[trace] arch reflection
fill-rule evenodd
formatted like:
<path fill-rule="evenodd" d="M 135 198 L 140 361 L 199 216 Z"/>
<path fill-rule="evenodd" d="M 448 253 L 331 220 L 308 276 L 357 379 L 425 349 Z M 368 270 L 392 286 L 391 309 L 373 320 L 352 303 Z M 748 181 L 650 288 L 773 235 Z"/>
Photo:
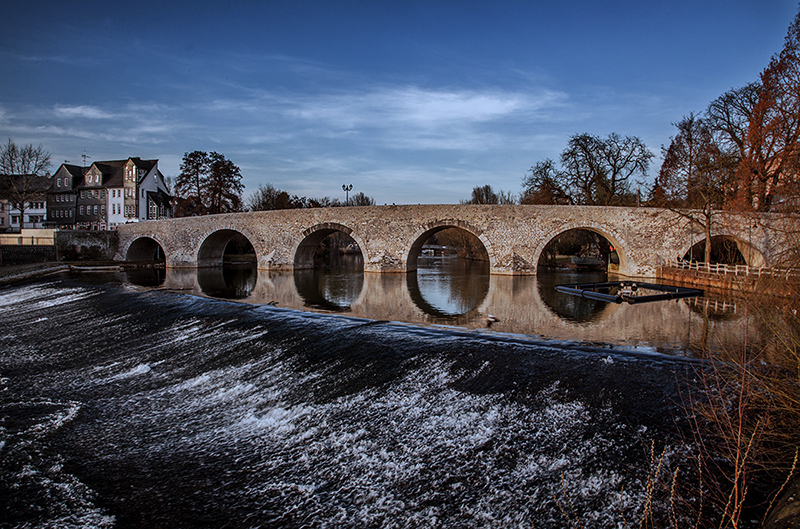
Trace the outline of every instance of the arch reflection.
<path fill-rule="evenodd" d="M 197 282 L 202 292 L 211 297 L 226 299 L 243 299 L 249 297 L 256 285 L 257 275 L 257 267 L 250 265 L 226 265 L 222 267 L 202 268 L 197 268 Z"/>
<path fill-rule="evenodd" d="M 198 253 L 198 264 L 202 265 L 197 270 L 197 282 L 202 292 L 211 297 L 226 299 L 243 299 L 248 297 L 255 289 L 257 278 L 257 263 L 254 247 L 247 237 L 235 230 L 220 230 L 210 235 L 204 242 Z"/>
<path fill-rule="evenodd" d="M 555 286 L 562 284 L 600 282 L 607 282 L 607 273 L 599 271 L 588 272 L 548 271 L 541 269 L 536 278 L 540 297 L 546 306 L 560 318 L 566 321 L 578 323 L 587 323 L 597 321 L 603 318 L 605 313 L 609 312 L 610 304 L 606 302 L 578 297 L 560 293 L 555 290 Z"/>
<path fill-rule="evenodd" d="M 166 271 L 164 267 L 147 267 L 143 268 L 125 269 L 126 278 L 129 283 L 140 286 L 149 287 L 157 287 L 164 284 L 166 276 Z"/>
<path fill-rule="evenodd" d="M 350 310 L 350 306 L 356 301 L 361 293 L 364 284 L 363 267 L 363 260 L 360 254 L 337 254 L 333 253 L 328 256 L 325 266 L 319 266 L 309 269 L 294 270 L 294 282 L 298 293 L 307 307 L 335 312 L 344 312 Z"/>
<path fill-rule="evenodd" d="M 420 255 L 417 260 L 417 270 L 407 274 L 407 281 L 410 297 L 417 307 L 425 313 L 444 322 L 455 322 L 473 314 L 477 314 L 477 310 L 485 300 L 490 288 L 490 277 L 487 262 L 462 259 L 455 255 L 437 257 Z"/>

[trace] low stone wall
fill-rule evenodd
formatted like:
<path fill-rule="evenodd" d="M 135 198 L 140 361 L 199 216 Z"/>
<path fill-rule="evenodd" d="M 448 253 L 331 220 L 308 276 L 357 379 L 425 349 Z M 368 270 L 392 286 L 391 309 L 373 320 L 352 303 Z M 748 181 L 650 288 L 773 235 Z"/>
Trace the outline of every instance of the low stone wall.
<path fill-rule="evenodd" d="M 55 245 L 29 244 L 0 245 L 0 265 L 5 266 L 57 261 L 112 261 L 117 250 L 118 242 L 118 235 L 116 231 L 62 231 L 55 231 Z"/>
<path fill-rule="evenodd" d="M 53 261 L 57 261 L 56 246 L 28 245 L 0 245 L 0 265 L 4 266 L 35 263 Z"/>
<path fill-rule="evenodd" d="M 695 287 L 705 287 L 714 289 L 729 290 L 744 292 L 756 292 L 778 296 L 792 296 L 800 290 L 800 285 L 794 285 L 794 288 L 787 288 L 788 282 L 775 278 L 746 275 L 722 274 L 693 270 L 689 270 L 671 267 L 657 267 L 657 280 Z"/>
<path fill-rule="evenodd" d="M 56 236 L 56 245 L 59 261 L 109 261 L 113 259 L 118 243 L 118 236 L 116 231 L 57 231 Z"/>

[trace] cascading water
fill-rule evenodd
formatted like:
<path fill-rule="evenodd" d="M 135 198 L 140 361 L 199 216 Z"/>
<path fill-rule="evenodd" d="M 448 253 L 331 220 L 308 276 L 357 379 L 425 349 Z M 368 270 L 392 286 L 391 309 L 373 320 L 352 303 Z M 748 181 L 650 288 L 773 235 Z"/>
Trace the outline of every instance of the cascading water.
<path fill-rule="evenodd" d="M 608 527 L 636 519 L 646 501 L 651 442 L 675 461 L 683 447 L 671 435 L 682 374 L 692 367 L 679 357 L 634 354 L 614 348 L 532 340 L 439 327 L 432 328 L 228 302 L 113 283 L 59 277 L 0 289 L 4 325 L 0 327 L 2 392 L 0 434 L 0 516 L 7 527 L 568 527 L 570 518 L 585 526 Z"/>

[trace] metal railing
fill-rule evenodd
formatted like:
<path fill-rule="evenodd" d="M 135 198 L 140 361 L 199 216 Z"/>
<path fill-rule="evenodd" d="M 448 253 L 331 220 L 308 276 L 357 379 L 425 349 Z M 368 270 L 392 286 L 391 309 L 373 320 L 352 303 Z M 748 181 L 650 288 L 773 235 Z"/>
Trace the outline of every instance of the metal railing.
<path fill-rule="evenodd" d="M 755 267 L 747 265 L 736 265 L 720 263 L 710 263 L 678 258 L 673 262 L 669 266 L 687 270 L 692 270 L 723 275 L 746 276 L 772 278 L 796 281 L 800 281 L 800 269 L 796 268 L 766 267 Z"/>

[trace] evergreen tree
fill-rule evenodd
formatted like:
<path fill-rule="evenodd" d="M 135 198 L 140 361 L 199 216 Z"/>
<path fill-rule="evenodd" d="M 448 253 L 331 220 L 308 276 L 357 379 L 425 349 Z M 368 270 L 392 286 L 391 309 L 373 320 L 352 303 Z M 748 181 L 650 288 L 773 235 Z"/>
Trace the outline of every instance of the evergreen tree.
<path fill-rule="evenodd" d="M 185 153 L 180 167 L 181 171 L 175 182 L 175 193 L 178 204 L 175 216 L 200 215 L 242 211 L 243 205 L 241 196 L 244 188 L 240 169 L 231 161 L 221 154 L 215 152 L 207 153 L 203 151 L 194 151 Z"/>

